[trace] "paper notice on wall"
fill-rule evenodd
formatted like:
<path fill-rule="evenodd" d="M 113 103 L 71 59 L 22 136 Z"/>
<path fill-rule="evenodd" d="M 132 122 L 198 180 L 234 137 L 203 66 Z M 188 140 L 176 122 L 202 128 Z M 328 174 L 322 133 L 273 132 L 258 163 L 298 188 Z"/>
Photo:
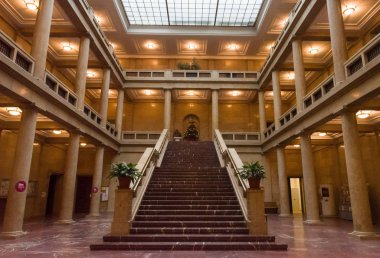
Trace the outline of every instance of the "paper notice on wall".
<path fill-rule="evenodd" d="M 109 187 L 101 187 L 101 201 L 108 201 L 109 191 Z"/>

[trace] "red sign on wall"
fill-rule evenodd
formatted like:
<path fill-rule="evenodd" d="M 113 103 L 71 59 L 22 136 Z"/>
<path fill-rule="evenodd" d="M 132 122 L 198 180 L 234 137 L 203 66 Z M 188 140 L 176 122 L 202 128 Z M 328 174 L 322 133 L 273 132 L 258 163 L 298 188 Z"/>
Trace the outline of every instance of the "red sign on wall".
<path fill-rule="evenodd" d="M 92 192 L 94 193 L 98 193 L 99 190 L 98 187 L 93 187 Z"/>
<path fill-rule="evenodd" d="M 15 190 L 18 192 L 23 192 L 27 189 L 26 188 L 27 185 L 25 181 L 18 181 L 15 185 Z"/>

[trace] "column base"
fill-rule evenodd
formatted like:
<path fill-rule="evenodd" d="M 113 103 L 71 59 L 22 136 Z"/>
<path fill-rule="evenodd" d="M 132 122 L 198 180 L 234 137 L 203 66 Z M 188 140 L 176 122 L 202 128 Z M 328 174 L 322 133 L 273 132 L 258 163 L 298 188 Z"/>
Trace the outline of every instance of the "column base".
<path fill-rule="evenodd" d="M 293 215 L 291 214 L 280 214 L 277 216 L 282 217 L 293 217 Z"/>
<path fill-rule="evenodd" d="M 322 221 L 320 220 L 305 220 L 304 223 L 310 225 L 321 225 L 322 223 Z"/>
<path fill-rule="evenodd" d="M 75 221 L 71 219 L 66 220 L 62 219 L 58 220 L 54 223 L 57 224 L 71 224 L 75 223 Z"/>
<path fill-rule="evenodd" d="M 24 236 L 28 233 L 24 231 L 13 231 L 11 232 L 1 232 L 0 235 L 0 239 L 16 239 L 20 237 Z"/>
<path fill-rule="evenodd" d="M 89 214 L 85 216 L 86 221 L 88 219 L 96 219 L 100 217 L 100 214 L 98 213 L 96 214 Z"/>
<path fill-rule="evenodd" d="M 380 240 L 380 235 L 376 235 L 376 233 L 374 232 L 364 232 L 358 231 L 354 231 L 348 234 L 350 235 L 359 238 L 361 240 Z"/>

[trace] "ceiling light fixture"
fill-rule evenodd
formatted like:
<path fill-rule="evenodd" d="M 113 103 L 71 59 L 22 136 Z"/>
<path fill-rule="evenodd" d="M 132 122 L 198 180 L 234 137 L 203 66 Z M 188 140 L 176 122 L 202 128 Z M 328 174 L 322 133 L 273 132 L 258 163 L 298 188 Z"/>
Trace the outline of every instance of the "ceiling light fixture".
<path fill-rule="evenodd" d="M 68 42 L 62 44 L 64 52 L 65 51 L 72 51 L 73 49 L 73 48 L 70 43 L 66 43 Z"/>
<path fill-rule="evenodd" d="M 192 90 L 191 90 L 187 92 L 187 95 L 192 96 L 196 95 L 194 94 L 196 93 Z"/>
<path fill-rule="evenodd" d="M 299 148 L 301 146 L 298 144 L 294 144 L 293 147 L 295 148 Z"/>
<path fill-rule="evenodd" d="M 357 6 L 350 5 L 346 5 L 343 11 L 343 14 L 347 16 L 348 16 L 355 12 L 357 8 Z"/>
<path fill-rule="evenodd" d="M 7 110 L 6 111 L 12 116 L 17 116 L 21 115 L 22 111 L 20 108 L 16 107 L 9 107 L 5 109 Z"/>
<path fill-rule="evenodd" d="M 95 72 L 89 71 L 87 73 L 87 77 L 92 77 L 90 78 L 95 77 L 96 73 L 95 75 Z"/>
<path fill-rule="evenodd" d="M 309 53 L 312 55 L 314 55 L 318 53 L 319 51 L 319 49 L 314 47 L 312 47 L 309 49 Z"/>
<path fill-rule="evenodd" d="M 236 91 L 232 91 L 231 94 L 231 95 L 235 97 L 241 94 L 239 93 L 241 92 Z"/>
<path fill-rule="evenodd" d="M 62 134 L 62 131 L 60 130 L 53 130 L 53 134 L 58 135 Z"/>
<path fill-rule="evenodd" d="M 367 110 L 361 110 L 357 112 L 356 115 L 357 117 L 361 119 L 365 119 L 369 117 L 371 113 L 371 111 Z"/>
<path fill-rule="evenodd" d="M 290 73 L 289 73 L 287 77 L 288 77 L 289 80 L 294 80 L 295 78 L 295 74 L 296 73 L 292 72 Z"/>
<path fill-rule="evenodd" d="M 189 49 L 196 49 L 196 45 L 193 43 L 189 43 L 188 46 Z"/>
<path fill-rule="evenodd" d="M 233 43 L 233 44 L 228 45 L 228 48 L 231 50 L 237 50 L 238 49 L 238 45 L 237 45 Z"/>
<path fill-rule="evenodd" d="M 148 42 L 146 46 L 148 47 L 146 48 L 153 49 L 155 48 L 155 44 L 150 42 L 149 43 Z"/>
<path fill-rule="evenodd" d="M 24 2 L 27 8 L 31 10 L 33 10 L 33 11 L 38 9 L 38 6 L 35 0 L 24 0 Z"/>
<path fill-rule="evenodd" d="M 147 95 L 152 95 L 152 91 L 150 90 L 144 90 L 144 94 Z"/>
<path fill-rule="evenodd" d="M 327 133 L 325 132 L 320 132 L 317 134 L 321 137 L 323 137 L 327 135 Z"/>
<path fill-rule="evenodd" d="M 83 142 L 79 144 L 83 147 L 87 146 L 87 143 Z"/>

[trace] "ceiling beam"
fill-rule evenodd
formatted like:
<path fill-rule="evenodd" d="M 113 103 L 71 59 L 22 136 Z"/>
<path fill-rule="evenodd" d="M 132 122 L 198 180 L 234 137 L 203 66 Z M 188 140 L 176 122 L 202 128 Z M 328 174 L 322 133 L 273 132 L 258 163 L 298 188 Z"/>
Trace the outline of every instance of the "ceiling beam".
<path fill-rule="evenodd" d="M 325 64 L 319 63 L 304 63 L 304 67 L 305 71 L 325 71 L 326 69 L 326 68 Z M 294 66 L 293 62 L 286 62 L 281 65 L 279 69 L 281 71 L 294 71 Z"/>
<path fill-rule="evenodd" d="M 52 121 L 38 121 L 37 123 L 36 130 L 65 130 L 65 128 L 63 126 L 56 122 Z M 0 127 L 1 129 L 10 130 L 19 130 L 20 122 L 18 121 L 6 121 L 0 120 Z"/>
<path fill-rule="evenodd" d="M 54 26 L 52 26 L 50 34 L 50 38 L 79 38 L 84 34 L 79 32 L 74 28 L 69 28 L 65 27 L 65 28 Z M 20 30 L 20 32 L 23 36 L 28 37 L 32 37 L 34 32 L 34 27 L 27 27 L 29 28 L 24 28 Z"/>
<path fill-rule="evenodd" d="M 58 68 L 76 68 L 77 66 L 77 60 L 57 60 L 56 59 L 55 64 Z M 94 68 L 104 68 L 104 64 L 103 66 L 102 63 L 97 60 L 89 60 L 88 65 L 88 67 L 89 69 Z"/>

